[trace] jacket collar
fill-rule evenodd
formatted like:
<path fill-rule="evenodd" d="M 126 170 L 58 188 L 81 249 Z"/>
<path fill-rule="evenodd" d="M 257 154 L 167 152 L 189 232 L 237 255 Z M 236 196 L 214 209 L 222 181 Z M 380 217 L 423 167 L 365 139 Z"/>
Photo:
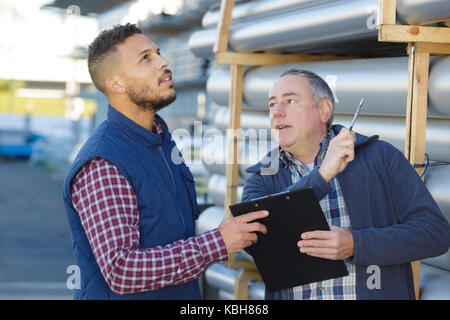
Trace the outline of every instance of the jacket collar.
<path fill-rule="evenodd" d="M 146 129 L 130 119 L 118 111 L 110 105 L 108 105 L 107 121 L 111 124 L 119 126 L 125 134 L 131 138 L 139 143 L 143 144 L 148 147 L 157 147 L 170 140 L 170 134 L 167 125 L 163 119 L 157 114 L 155 114 L 155 118 L 160 122 L 163 130 L 163 137 L 160 136 Z"/>
<path fill-rule="evenodd" d="M 357 133 L 356 132 L 356 136 L 355 149 L 356 149 L 360 148 L 374 141 L 377 141 L 379 137 L 378 135 L 367 136 Z M 338 124 L 332 126 L 332 130 L 334 131 L 335 135 L 339 134 L 339 133 L 344 126 Z"/>
<path fill-rule="evenodd" d="M 246 169 L 246 172 L 251 174 L 260 172 L 264 168 L 270 170 L 271 164 L 275 161 L 279 160 L 279 167 L 286 167 L 286 163 L 279 157 L 279 152 L 282 147 L 277 147 L 268 152 L 264 158 L 259 162 L 257 164 Z M 356 133 L 355 149 L 358 149 L 364 146 L 369 144 L 374 141 L 378 141 L 379 135 L 367 136 Z M 343 127 L 342 125 L 333 125 L 332 129 L 335 135 L 339 134 L 339 133 Z"/>

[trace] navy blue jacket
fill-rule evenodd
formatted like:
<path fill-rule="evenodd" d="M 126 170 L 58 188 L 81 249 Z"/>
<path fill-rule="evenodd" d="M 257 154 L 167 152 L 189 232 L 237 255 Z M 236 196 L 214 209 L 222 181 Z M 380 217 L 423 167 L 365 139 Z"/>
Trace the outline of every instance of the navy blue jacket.
<path fill-rule="evenodd" d="M 156 114 L 163 126 L 164 134 L 163 138 L 145 129 L 109 106 L 107 119 L 95 131 L 81 149 L 66 176 L 63 191 L 63 196 L 72 236 L 75 256 L 81 275 L 81 288 L 75 291 L 75 299 L 201 299 L 197 280 L 178 285 L 170 285 L 157 290 L 121 295 L 112 291 L 99 269 L 79 217 L 72 204 L 71 187 L 72 181 L 79 169 L 88 161 L 97 157 L 106 159 L 116 166 L 132 187 L 136 195 L 139 212 L 140 248 L 149 248 L 166 245 L 195 235 L 195 226 L 194 221 L 198 216 L 199 212 L 197 204 L 193 177 L 187 166 L 181 160 L 181 155 L 173 140 L 164 121 Z"/>
<path fill-rule="evenodd" d="M 354 241 L 354 255 L 345 262 L 356 264 L 356 289 L 357 299 L 415 299 L 414 286 L 410 262 L 444 254 L 450 247 L 450 226 L 421 179 L 401 152 L 387 142 L 378 140 L 378 136 L 367 137 L 357 134 L 357 140 L 355 144 L 355 158 L 338 177 L 351 223 L 351 230 Z M 272 165 L 265 160 L 247 169 L 251 175 L 245 184 L 242 197 L 244 201 L 280 192 L 312 187 L 319 201 L 331 191 L 331 186 L 322 177 L 316 168 L 308 176 L 301 178 L 296 184 L 292 184 L 291 173 L 278 158 L 280 168 L 271 175 L 262 175 L 261 170 Z M 372 289 L 367 282 L 373 271 L 367 268 L 372 264 L 380 267 L 381 287 Z M 334 124 L 333 129 L 337 135 L 342 127 Z M 266 292 L 266 297 L 273 297 L 273 293 Z M 269 153 L 267 157 L 274 156 Z"/>

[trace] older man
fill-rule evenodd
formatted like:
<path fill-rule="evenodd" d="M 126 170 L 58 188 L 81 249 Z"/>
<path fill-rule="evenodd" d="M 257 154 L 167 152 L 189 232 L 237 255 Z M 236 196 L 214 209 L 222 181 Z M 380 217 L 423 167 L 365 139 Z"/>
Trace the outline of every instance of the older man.
<path fill-rule="evenodd" d="M 197 278 L 213 261 L 226 261 L 229 253 L 237 252 L 257 241 L 256 231 L 266 233 L 266 227 L 253 220 L 267 216 L 267 211 L 251 212 L 243 217 L 227 219 L 217 228 L 195 237 L 194 221 L 199 215 L 193 177 L 186 164 L 172 161 L 171 155 L 179 153 L 164 121 L 155 113 L 175 100 L 174 82 L 166 60 L 161 56 L 158 47 L 134 25 L 128 24 L 103 31 L 89 47 L 88 67 L 93 83 L 107 98 L 110 104 L 107 119 L 96 130 L 80 151 L 67 174 L 64 184 L 64 200 L 74 243 L 75 256 L 81 275 L 81 287 L 75 291 L 75 299 L 201 299 Z"/>
<path fill-rule="evenodd" d="M 450 243 L 450 228 L 435 202 L 415 171 L 402 154 L 390 144 L 380 140 L 376 136 L 368 137 L 353 132 L 339 125 L 332 125 L 334 110 L 334 101 L 332 93 L 325 81 L 315 74 L 306 70 L 291 69 L 281 75 L 270 91 L 268 100 L 271 128 L 279 130 L 279 148 L 271 151 L 268 157 L 273 158 L 274 152 L 278 153 L 280 166 L 278 171 L 272 175 L 261 174 L 268 161 L 262 161 L 247 170 L 251 175 L 245 184 L 242 199 L 248 200 L 279 192 L 312 187 L 318 199 L 332 231 L 313 231 L 302 234 L 298 241 L 299 253 L 321 258 L 344 260 L 349 272 L 348 276 L 273 292 L 266 292 L 266 299 L 414 299 L 414 287 L 410 262 L 442 254 L 448 250 Z M 378 272 L 375 283 L 370 278 L 374 272 Z"/>

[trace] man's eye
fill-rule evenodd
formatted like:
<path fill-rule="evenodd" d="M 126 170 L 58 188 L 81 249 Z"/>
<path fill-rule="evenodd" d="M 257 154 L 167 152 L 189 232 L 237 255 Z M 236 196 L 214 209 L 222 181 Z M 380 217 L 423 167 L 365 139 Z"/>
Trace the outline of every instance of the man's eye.
<path fill-rule="evenodd" d="M 142 57 L 141 61 L 148 60 L 149 56 L 148 58 L 148 54 L 146 54 Z"/>
<path fill-rule="evenodd" d="M 295 100 L 293 99 L 288 99 L 287 101 L 289 104 L 294 103 L 295 103 Z"/>
<path fill-rule="evenodd" d="M 269 108 L 273 108 L 275 105 L 274 103 L 269 103 Z"/>

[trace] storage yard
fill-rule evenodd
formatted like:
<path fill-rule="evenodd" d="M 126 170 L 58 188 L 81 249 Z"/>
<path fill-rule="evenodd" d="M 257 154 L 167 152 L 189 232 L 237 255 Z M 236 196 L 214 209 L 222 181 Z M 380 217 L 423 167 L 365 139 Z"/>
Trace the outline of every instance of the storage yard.
<path fill-rule="evenodd" d="M 176 13 L 169 13 L 169 8 L 142 16 L 134 22 L 160 46 L 162 55 L 168 59 L 173 73 L 178 99 L 172 105 L 161 112 L 174 136 L 177 129 L 184 130 L 195 136 L 195 120 L 202 124 L 200 135 L 193 144 L 182 150 L 190 168 L 196 181 L 197 196 L 202 212 L 196 222 L 196 234 L 217 228 L 227 214 L 226 209 L 231 192 L 236 192 L 235 203 L 241 200 L 244 183 L 249 176 L 245 169 L 259 162 L 273 147 L 267 102 L 269 90 L 283 72 L 294 67 L 315 72 L 327 82 L 336 101 L 334 123 L 349 127 L 358 103 L 364 97 L 364 106 L 354 128 L 356 132 L 367 136 L 376 135 L 405 153 L 405 144 L 412 158 L 421 152 L 414 149 L 417 141 L 423 144 L 426 157 L 413 160 L 417 164 L 426 164 L 422 179 L 446 219 L 450 220 L 450 37 L 443 36 L 432 43 L 442 45 L 442 54 L 425 52 L 425 47 L 412 47 L 413 41 L 380 41 L 380 23 L 388 19 L 381 4 L 396 3 L 393 25 L 437 28 L 447 36 L 450 29 L 450 0 L 400 0 L 394 1 L 358 0 L 268 0 L 234 1 L 226 48 L 227 52 L 242 54 L 276 55 L 301 56 L 305 62 L 252 64 L 238 63 L 242 70 L 242 101 L 231 92 L 236 76 L 228 64 L 217 64 L 219 33 L 224 17 L 220 0 L 184 0 Z M 10 83 L 10 92 L 0 94 L 0 163 L 0 299 L 72 299 L 73 292 L 68 280 L 71 274 L 66 269 L 75 263 L 61 194 L 64 175 L 82 144 L 93 130 L 106 117 L 107 101 L 89 82 L 69 76 L 51 80 L 19 79 L 26 88 L 40 85 L 44 89 L 60 90 L 62 95 L 34 113 L 22 96 L 14 100 Z M 243 251 L 233 256 L 237 263 L 213 263 L 199 279 L 204 300 L 264 299 L 265 287 L 257 273 L 252 257 Z M 49 1 L 42 5 L 42 10 L 57 10 L 62 18 L 70 4 L 78 6 L 81 16 L 89 16 L 97 22 L 99 31 L 130 19 L 131 13 L 136 13 L 144 1 L 99 1 L 98 8 L 88 1 Z M 442 255 L 420 261 L 419 300 L 450 300 L 450 251 Z M 240 119 L 239 127 L 243 129 L 244 138 L 236 142 L 240 161 L 233 177 L 227 162 L 227 148 L 226 131 L 231 125 L 233 117 Z M 425 87 L 412 87 L 414 65 L 412 55 L 421 56 L 429 53 L 429 69 L 425 68 L 428 82 Z M 66 113 L 82 100 L 84 108 L 77 116 L 70 118 Z M 82 57 L 71 60 L 86 63 L 86 47 Z M 418 106 L 421 111 L 411 111 L 410 105 Z M 422 77 L 413 84 L 422 83 Z"/>

